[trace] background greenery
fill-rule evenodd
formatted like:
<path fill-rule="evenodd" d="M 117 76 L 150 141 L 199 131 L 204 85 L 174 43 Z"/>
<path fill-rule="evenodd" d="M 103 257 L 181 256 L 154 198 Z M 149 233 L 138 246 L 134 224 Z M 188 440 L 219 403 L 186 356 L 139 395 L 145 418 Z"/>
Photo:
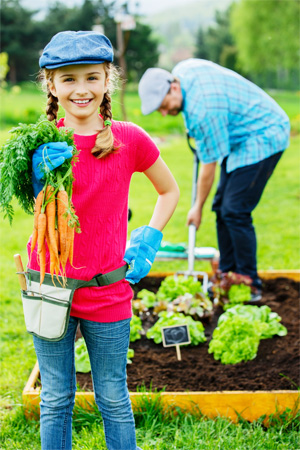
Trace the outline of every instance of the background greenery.
<path fill-rule="evenodd" d="M 36 360 L 31 337 L 25 330 L 19 287 L 15 272 L 13 257 L 14 253 L 20 253 L 25 265 L 27 261 L 26 243 L 32 229 L 32 216 L 27 215 L 15 204 L 15 217 L 12 227 L 1 216 L 0 221 L 0 271 L 2 331 L 0 345 L 0 358 L 1 364 L 0 383 L 2 428 L 1 435 L 3 449 L 39 450 L 38 422 L 25 420 L 21 406 L 21 393 Z M 278 449 L 291 450 L 299 447 L 296 423 L 289 414 L 275 419 L 271 428 L 266 431 L 260 421 L 251 425 L 242 421 L 237 427 L 224 419 L 208 420 L 198 415 L 163 415 L 159 403 L 149 404 L 145 401 L 141 413 L 136 415 L 138 443 L 145 449 L 162 450 L 178 449 L 197 450 L 201 449 L 241 450 L 250 449 L 257 450 Z M 300 244 L 299 239 L 300 211 L 299 206 L 300 157 L 299 152 L 299 92 L 272 92 L 273 97 L 287 112 L 293 124 L 293 129 L 290 146 L 284 154 L 266 189 L 262 199 L 254 214 L 258 238 L 258 269 L 299 269 Z M 157 114 L 142 117 L 135 85 L 131 85 L 126 95 L 126 102 L 129 118 L 145 128 L 157 142 L 163 157 L 177 179 L 181 192 L 178 208 L 164 232 L 164 239 L 175 243 L 187 241 L 187 228 L 185 222 L 191 199 L 191 183 L 193 159 L 184 137 L 183 118 L 161 117 Z M 9 137 L 8 130 L 20 121 L 33 122 L 43 111 L 46 99 L 34 84 L 25 84 L 2 91 L 1 144 Z M 156 192 L 143 174 L 134 174 L 130 191 L 130 205 L 133 215 L 129 225 L 129 231 L 149 221 L 156 199 Z M 74 449 L 105 449 L 101 416 L 95 411 L 89 415 L 82 411 L 76 411 L 74 425 Z M 205 208 L 203 224 L 197 234 L 197 246 L 216 246 L 215 217 L 210 210 L 213 191 Z M 187 261 L 171 262 L 156 262 L 153 266 L 153 271 L 174 271 L 187 269 Z M 121 118 L 120 103 L 116 93 L 113 105 L 113 112 L 116 119 Z M 194 266 L 198 270 L 208 270 L 208 262 L 200 261 Z"/>
<path fill-rule="evenodd" d="M 48 7 L 44 14 L 39 14 L 40 6 L 32 3 L 29 10 L 21 0 L 2 0 L 1 9 L 1 22 L 2 52 L 8 53 L 8 64 L 10 68 L 7 77 L 12 83 L 33 79 L 38 71 L 38 57 L 40 52 L 55 33 L 65 30 L 90 30 L 100 25 L 104 26 L 104 32 L 110 39 L 115 49 L 119 49 L 116 34 L 115 15 L 120 12 L 133 14 L 137 27 L 131 31 L 124 31 L 123 35 L 126 48 L 127 78 L 131 81 L 138 81 L 147 68 L 156 65 L 171 70 L 178 61 L 193 56 L 210 60 L 241 73 L 264 88 L 298 89 L 300 71 L 299 58 L 300 2 L 296 0 L 232 0 L 189 0 L 180 7 L 172 6 L 162 13 L 145 17 L 138 13 L 138 2 L 109 0 L 83 0 L 74 7 L 62 1 L 48 2 Z M 115 55 L 115 63 L 124 67 L 116 50 Z"/>

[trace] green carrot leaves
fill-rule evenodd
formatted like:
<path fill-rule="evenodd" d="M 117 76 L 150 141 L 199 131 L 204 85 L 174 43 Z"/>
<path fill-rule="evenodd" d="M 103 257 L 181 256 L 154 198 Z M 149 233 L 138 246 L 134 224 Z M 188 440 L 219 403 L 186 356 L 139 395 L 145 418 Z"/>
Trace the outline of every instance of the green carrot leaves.
<path fill-rule="evenodd" d="M 78 153 L 74 144 L 73 135 L 73 130 L 64 128 L 57 128 L 55 124 L 42 117 L 34 124 L 21 124 L 10 131 L 11 136 L 3 146 L 0 152 L 0 209 L 11 223 L 13 219 L 14 211 L 12 204 L 14 197 L 26 213 L 33 214 L 34 208 L 34 196 L 32 184 L 32 157 L 34 150 L 42 144 L 50 142 L 61 142 L 66 141 L 69 145 L 73 146 L 75 156 Z M 59 169 L 63 179 L 70 167 L 70 162 L 66 161 Z M 72 184 L 72 174 L 69 174 L 68 183 Z"/>

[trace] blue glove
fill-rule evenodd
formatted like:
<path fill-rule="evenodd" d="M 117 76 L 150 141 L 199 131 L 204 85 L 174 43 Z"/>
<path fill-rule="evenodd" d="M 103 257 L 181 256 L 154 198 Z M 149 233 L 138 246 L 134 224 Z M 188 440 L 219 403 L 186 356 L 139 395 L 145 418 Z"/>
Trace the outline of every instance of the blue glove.
<path fill-rule="evenodd" d="M 129 268 L 126 273 L 125 279 L 133 284 L 137 283 L 149 273 L 159 247 L 163 236 L 162 232 L 154 228 L 147 226 L 142 226 L 132 231 L 130 239 L 130 246 L 125 253 L 124 260 L 129 264 Z"/>
<path fill-rule="evenodd" d="M 40 145 L 33 153 L 32 162 L 32 167 L 33 171 L 32 176 L 32 181 L 35 198 L 42 189 L 43 185 L 40 181 L 44 176 L 46 171 L 50 171 L 58 167 L 63 164 L 65 160 L 71 158 L 73 155 L 73 146 L 68 146 L 67 142 L 52 142 L 45 144 Z"/>

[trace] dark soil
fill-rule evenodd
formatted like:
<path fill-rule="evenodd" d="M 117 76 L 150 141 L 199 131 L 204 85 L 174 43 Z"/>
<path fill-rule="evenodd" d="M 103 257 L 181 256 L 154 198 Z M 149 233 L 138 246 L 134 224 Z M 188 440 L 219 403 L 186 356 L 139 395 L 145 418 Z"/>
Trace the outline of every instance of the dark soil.
<path fill-rule="evenodd" d="M 164 348 L 143 336 L 140 340 L 130 344 L 130 348 L 134 348 L 135 354 L 132 364 L 127 366 L 128 386 L 130 391 L 135 391 L 138 386 L 160 390 L 164 388 L 168 391 L 199 391 L 240 390 L 295 390 L 300 385 L 299 308 L 299 283 L 285 278 L 265 281 L 263 288 L 263 297 L 258 306 L 265 304 L 282 317 L 282 323 L 287 327 L 288 333 L 286 337 L 275 337 L 261 341 L 257 356 L 254 360 L 233 365 L 226 365 L 214 360 L 213 355 L 208 353 L 208 345 L 222 309 L 218 306 L 210 322 L 204 323 L 207 342 L 194 347 L 181 347 L 181 361 L 177 360 L 175 347 Z M 144 279 L 134 287 L 135 293 L 144 288 L 156 292 L 163 278 L 149 278 Z M 82 389 L 93 390 L 90 374 L 77 373 L 77 382 Z M 145 332 L 154 322 L 153 316 L 149 315 L 143 322 Z"/>

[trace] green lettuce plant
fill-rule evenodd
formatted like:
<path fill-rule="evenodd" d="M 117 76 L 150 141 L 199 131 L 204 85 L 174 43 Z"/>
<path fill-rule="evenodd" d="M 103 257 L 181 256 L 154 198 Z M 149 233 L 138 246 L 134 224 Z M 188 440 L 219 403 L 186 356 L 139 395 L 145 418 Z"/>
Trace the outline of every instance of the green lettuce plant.
<path fill-rule="evenodd" d="M 197 344 L 207 341 L 204 332 L 204 328 L 201 322 L 193 320 L 191 316 L 186 316 L 181 313 L 175 313 L 163 311 L 158 314 L 159 318 L 155 324 L 148 330 L 146 335 L 148 339 L 153 339 L 156 344 L 160 344 L 162 341 L 162 335 L 161 331 L 162 327 L 172 326 L 177 325 L 188 325 L 189 329 L 190 337 L 191 341 L 191 345 L 199 345 Z"/>

